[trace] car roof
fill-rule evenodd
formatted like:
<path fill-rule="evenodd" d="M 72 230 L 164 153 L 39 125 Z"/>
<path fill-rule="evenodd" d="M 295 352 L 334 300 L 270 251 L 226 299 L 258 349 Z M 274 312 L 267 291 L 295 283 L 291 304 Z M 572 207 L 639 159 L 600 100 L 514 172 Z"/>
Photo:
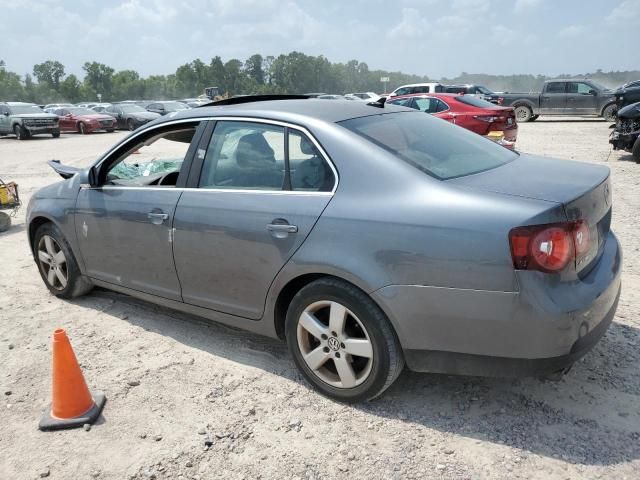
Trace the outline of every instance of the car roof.
<path fill-rule="evenodd" d="M 347 100 L 337 100 L 330 102 L 319 99 L 290 99 L 286 100 L 274 100 L 250 102 L 238 104 L 216 106 L 211 104 L 182 111 L 174 115 L 167 115 L 157 120 L 158 124 L 177 119 L 223 116 L 253 117 L 302 124 L 314 119 L 329 123 L 334 123 L 354 118 L 398 112 L 406 112 L 407 109 L 393 105 L 372 106 L 364 102 L 355 102 Z"/>
<path fill-rule="evenodd" d="M 394 101 L 398 99 L 409 98 L 418 97 L 416 98 L 424 97 L 447 98 L 454 98 L 463 96 L 462 94 L 456 93 L 435 92 L 431 93 L 419 93 L 399 95 L 392 98 L 390 101 Z"/>
<path fill-rule="evenodd" d="M 33 106 L 37 104 L 26 102 L 5 102 L 6 105 L 11 106 Z"/>

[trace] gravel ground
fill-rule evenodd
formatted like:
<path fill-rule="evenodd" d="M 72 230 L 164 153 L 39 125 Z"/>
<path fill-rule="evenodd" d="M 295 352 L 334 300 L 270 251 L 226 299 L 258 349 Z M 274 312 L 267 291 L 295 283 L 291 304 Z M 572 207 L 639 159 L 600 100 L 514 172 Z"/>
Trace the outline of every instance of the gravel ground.
<path fill-rule="evenodd" d="M 0 235 L 0 420 L 0 478 L 109 479 L 269 479 L 542 478 L 546 479 L 591 478 L 637 479 L 640 468 L 640 311 L 637 213 L 640 207 L 640 168 L 629 155 L 610 151 L 606 121 L 542 120 L 520 126 L 519 149 L 530 153 L 608 164 L 612 170 L 614 203 L 613 227 L 624 246 L 624 289 L 615 321 L 604 339 L 557 384 L 530 378 L 514 380 L 455 377 L 405 372 L 380 400 L 356 406 L 344 406 L 312 392 L 298 374 L 283 344 L 107 291 L 97 291 L 71 303 L 53 298 L 43 285 L 27 246 L 23 208 L 9 231 Z M 90 386 L 105 391 L 108 399 L 102 418 L 91 429 L 48 433 L 37 431 L 38 420 L 50 399 L 50 335 L 58 327 L 66 328 Z M 73 165 L 86 165 L 125 133 L 63 136 L 59 139 L 39 138 L 23 142 L 0 137 L 0 178 L 18 181 L 25 203 L 34 190 L 58 179 L 44 162 L 53 157 Z"/>

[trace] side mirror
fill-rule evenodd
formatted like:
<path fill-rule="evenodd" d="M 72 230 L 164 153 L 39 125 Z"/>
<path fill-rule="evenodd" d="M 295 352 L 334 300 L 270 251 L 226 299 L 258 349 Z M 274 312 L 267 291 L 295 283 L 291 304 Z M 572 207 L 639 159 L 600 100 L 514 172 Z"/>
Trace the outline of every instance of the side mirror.
<path fill-rule="evenodd" d="M 9 116 L 9 112 L 5 112 L 7 111 L 3 112 L 3 115 L 8 117 Z"/>
<path fill-rule="evenodd" d="M 88 171 L 88 177 L 87 179 L 89 184 L 93 187 L 99 186 L 98 185 L 98 171 L 96 167 L 94 166 L 95 167 L 91 167 Z"/>
<path fill-rule="evenodd" d="M 593 89 L 590 89 L 588 93 L 591 95 L 596 96 L 597 96 L 597 91 Z"/>
<path fill-rule="evenodd" d="M 72 115 L 71 113 L 68 113 L 64 116 L 69 117 L 73 116 Z"/>

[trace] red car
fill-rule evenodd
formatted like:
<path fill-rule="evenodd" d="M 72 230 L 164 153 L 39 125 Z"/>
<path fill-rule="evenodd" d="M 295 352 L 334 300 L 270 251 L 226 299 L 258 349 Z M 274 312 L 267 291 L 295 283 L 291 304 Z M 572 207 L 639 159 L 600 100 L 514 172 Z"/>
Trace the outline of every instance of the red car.
<path fill-rule="evenodd" d="M 431 94 L 417 94 L 394 97 L 386 102 L 391 104 L 404 106 L 428 113 L 484 136 L 508 148 L 514 148 L 518 129 L 513 108 L 499 106 L 471 95 L 438 93 Z"/>
<path fill-rule="evenodd" d="M 87 108 L 79 107 L 68 107 L 59 109 L 54 112 L 59 118 L 59 127 L 61 131 L 71 131 L 86 134 L 94 132 L 98 130 L 104 130 L 108 132 L 113 132 L 117 126 L 114 117 L 96 112 Z"/>

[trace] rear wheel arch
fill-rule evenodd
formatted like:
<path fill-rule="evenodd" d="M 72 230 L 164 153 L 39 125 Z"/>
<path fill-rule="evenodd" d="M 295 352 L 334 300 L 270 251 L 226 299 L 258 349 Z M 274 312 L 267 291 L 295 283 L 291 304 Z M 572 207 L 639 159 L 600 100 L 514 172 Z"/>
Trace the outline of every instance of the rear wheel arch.
<path fill-rule="evenodd" d="M 320 279 L 331 279 L 345 283 L 356 288 L 369 297 L 374 304 L 388 317 L 386 309 L 381 305 L 361 286 L 354 282 L 340 276 L 326 273 L 307 273 L 298 276 L 288 281 L 280 290 L 276 299 L 273 310 L 274 325 L 277 336 L 284 341 L 285 337 L 285 323 L 288 309 L 291 302 L 295 295 L 303 288 L 311 283 Z M 398 333 L 393 322 L 389 319 L 390 325 L 397 337 Z"/>

